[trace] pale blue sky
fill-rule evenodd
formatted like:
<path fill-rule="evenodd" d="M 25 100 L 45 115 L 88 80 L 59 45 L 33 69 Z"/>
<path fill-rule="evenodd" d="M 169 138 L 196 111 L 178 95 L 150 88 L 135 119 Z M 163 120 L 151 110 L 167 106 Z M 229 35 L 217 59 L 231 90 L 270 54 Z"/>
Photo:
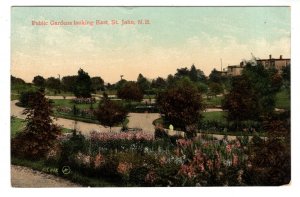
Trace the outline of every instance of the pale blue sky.
<path fill-rule="evenodd" d="M 102 76 L 106 82 L 117 82 L 121 73 L 129 80 L 135 80 L 140 72 L 150 79 L 160 76 L 165 77 L 169 74 L 174 74 L 179 67 L 189 67 L 194 64 L 208 75 L 213 68 L 220 69 L 220 58 L 222 58 L 223 66 L 238 64 L 243 59 L 249 59 L 252 52 L 256 57 L 265 58 L 271 53 L 274 57 L 280 56 L 290 57 L 290 7 L 285 7 L 12 7 L 12 74 L 23 78 L 27 81 L 31 81 L 34 76 L 39 74 L 47 77 L 61 75 L 75 75 L 79 67 L 83 67 L 92 76 Z M 150 20 L 151 25 L 104 26 L 83 27 L 75 26 L 48 26 L 44 27 L 31 25 L 31 20 L 62 21 L 83 20 L 131 20 L 146 19 Z"/>

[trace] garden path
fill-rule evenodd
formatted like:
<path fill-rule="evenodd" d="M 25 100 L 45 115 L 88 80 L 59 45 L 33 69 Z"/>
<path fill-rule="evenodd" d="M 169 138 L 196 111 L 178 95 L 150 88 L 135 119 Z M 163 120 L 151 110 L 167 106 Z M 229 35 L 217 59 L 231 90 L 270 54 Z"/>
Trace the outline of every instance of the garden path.
<path fill-rule="evenodd" d="M 11 183 L 12 187 L 32 188 L 51 187 L 81 187 L 81 186 L 71 182 L 59 177 L 41 172 L 25 167 L 21 166 L 11 165 Z"/>
<path fill-rule="evenodd" d="M 146 132 L 154 133 L 154 127 L 152 123 L 154 120 L 160 117 L 158 113 L 129 113 L 128 117 L 129 121 L 128 127 L 133 128 L 141 128 Z M 81 122 L 82 121 L 77 121 L 76 128 L 76 129 L 81 131 L 83 135 L 88 136 L 89 136 L 90 132 L 93 131 L 108 132 L 110 131 L 109 127 L 105 127 L 101 125 L 97 124 Z M 16 105 L 17 101 L 18 100 L 15 100 L 11 101 L 11 115 L 25 120 L 26 116 L 22 114 L 23 108 Z M 74 129 L 75 123 L 75 121 L 73 120 L 61 118 L 57 118 L 54 122 L 59 125 L 60 125 L 65 128 Z M 122 127 L 112 127 L 112 132 L 119 132 L 121 128 Z"/>

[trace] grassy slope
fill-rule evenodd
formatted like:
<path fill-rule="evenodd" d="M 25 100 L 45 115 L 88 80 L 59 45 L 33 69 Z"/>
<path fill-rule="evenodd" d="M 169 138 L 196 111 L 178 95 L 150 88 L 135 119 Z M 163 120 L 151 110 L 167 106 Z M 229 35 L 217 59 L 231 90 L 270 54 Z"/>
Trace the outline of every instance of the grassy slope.
<path fill-rule="evenodd" d="M 285 90 L 282 90 L 276 94 L 276 108 L 286 109 L 290 109 L 290 99 L 288 90 L 284 89 Z"/>

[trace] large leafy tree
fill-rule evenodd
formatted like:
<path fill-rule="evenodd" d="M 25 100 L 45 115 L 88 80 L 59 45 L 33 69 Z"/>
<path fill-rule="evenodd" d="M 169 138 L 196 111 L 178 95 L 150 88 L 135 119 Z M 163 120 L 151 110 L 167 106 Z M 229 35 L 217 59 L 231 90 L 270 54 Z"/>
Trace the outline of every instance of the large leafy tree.
<path fill-rule="evenodd" d="M 209 85 L 210 93 L 215 96 L 224 92 L 224 88 L 223 88 L 222 84 L 213 82 L 214 83 L 210 83 Z"/>
<path fill-rule="evenodd" d="M 103 96 L 102 100 L 99 104 L 98 108 L 95 113 L 95 115 L 97 119 L 100 123 L 101 124 L 105 126 L 109 126 L 111 131 L 111 127 L 119 123 L 123 123 L 126 118 L 128 113 L 122 106 L 117 103 L 113 101 L 108 98 L 107 94 L 103 94 Z"/>
<path fill-rule="evenodd" d="M 45 78 L 39 75 L 38 75 L 34 77 L 32 83 L 33 81 L 33 84 L 39 87 L 44 87 L 46 82 L 46 80 L 44 79 Z"/>
<path fill-rule="evenodd" d="M 259 98 L 258 102 L 258 106 L 261 114 L 265 116 L 274 112 L 275 104 L 275 98 L 276 94 L 280 89 L 282 85 L 282 78 L 278 71 L 279 70 L 273 69 L 275 68 L 268 69 L 264 68 L 264 66 L 259 64 L 254 66 L 250 65 L 252 64 L 247 64 L 244 70 L 243 71 L 242 76 L 246 77 L 248 79 L 251 86 L 255 92 L 256 96 Z"/>
<path fill-rule="evenodd" d="M 57 136 L 60 134 L 60 128 L 52 122 L 54 121 L 50 116 L 52 112 L 52 109 L 48 99 L 46 99 L 43 92 L 39 91 L 30 97 L 27 108 L 23 112 L 26 116 L 26 126 L 23 132 L 20 132 L 12 141 L 12 151 L 13 155 L 33 159 L 38 159 L 45 156 L 45 155 L 52 147 L 55 144 Z"/>
<path fill-rule="evenodd" d="M 47 78 L 46 83 L 46 87 L 52 90 L 54 90 L 60 92 L 61 86 L 61 84 L 60 79 L 52 77 L 48 77 L 50 78 Z"/>
<path fill-rule="evenodd" d="M 122 88 L 118 90 L 117 94 L 119 98 L 124 99 L 130 101 L 141 101 L 143 98 L 143 94 L 138 85 L 137 84 L 137 83 L 130 81 L 131 82 L 127 82 Z"/>
<path fill-rule="evenodd" d="M 249 120 L 256 120 L 258 119 L 260 114 L 259 107 L 259 100 L 258 96 L 255 91 L 250 82 L 249 79 L 243 76 L 238 76 L 233 78 L 232 77 L 231 89 L 229 93 L 225 95 L 225 97 L 223 103 L 223 109 L 228 110 L 227 118 L 230 122 L 231 121 L 235 122 L 237 130 L 239 128 L 241 121 Z"/>
<path fill-rule="evenodd" d="M 84 71 L 84 70 L 80 68 L 78 72 L 78 75 L 75 82 L 74 89 L 74 93 L 76 97 L 82 97 L 86 98 L 91 97 L 92 85 L 91 79 L 88 73 Z"/>
<path fill-rule="evenodd" d="M 104 90 L 104 80 L 100 77 L 93 77 L 91 78 L 92 88 L 93 92 L 100 91 L 100 90 Z"/>
<path fill-rule="evenodd" d="M 64 91 L 73 92 L 74 90 L 75 84 L 77 77 L 78 76 L 75 75 L 71 76 L 64 76 L 62 79 L 62 88 Z"/>
<path fill-rule="evenodd" d="M 166 87 L 167 85 L 167 84 L 166 80 L 161 77 L 159 77 L 157 78 L 153 80 L 152 79 L 151 87 L 154 88 L 162 89 Z"/>
<path fill-rule="evenodd" d="M 201 117 L 201 112 L 204 108 L 204 107 L 201 95 L 198 91 L 196 86 L 187 78 L 182 78 L 184 79 L 178 81 L 171 87 L 160 93 L 157 98 L 157 104 L 159 107 L 166 120 L 175 126 L 180 128 L 186 132 L 187 136 L 191 136 L 195 133 L 196 129 L 195 124 L 196 126 Z M 195 129 L 189 129 L 193 127 Z"/>
<path fill-rule="evenodd" d="M 14 86 L 12 85 L 17 85 L 21 84 L 21 85 L 25 84 L 25 81 L 23 79 L 15 77 L 11 75 L 11 85 Z"/>
<path fill-rule="evenodd" d="M 138 85 L 140 90 L 144 93 L 150 88 L 151 83 L 141 74 L 139 74 L 137 80 L 137 85 Z"/>

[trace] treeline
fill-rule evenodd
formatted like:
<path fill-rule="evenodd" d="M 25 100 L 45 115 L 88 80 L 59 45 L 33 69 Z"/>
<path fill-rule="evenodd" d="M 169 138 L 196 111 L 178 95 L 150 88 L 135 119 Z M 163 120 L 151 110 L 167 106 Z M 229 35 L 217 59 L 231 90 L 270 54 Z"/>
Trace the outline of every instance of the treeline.
<path fill-rule="evenodd" d="M 116 93 L 125 87 L 134 89 L 138 88 L 138 94 L 147 95 L 155 95 L 162 90 L 172 86 L 179 80 L 183 78 L 187 78 L 193 82 L 197 87 L 197 88 L 202 94 L 215 95 L 223 93 L 227 78 L 221 75 L 215 68 L 207 78 L 202 70 L 198 69 L 193 65 L 189 68 L 186 67 L 177 69 L 176 73 L 168 75 L 167 78 L 159 77 L 151 80 L 145 77 L 140 73 L 135 81 L 128 81 L 122 77 L 119 81 L 113 84 L 104 82 L 104 81 L 100 76 L 92 77 L 82 69 L 79 69 L 77 75 L 64 76 L 61 78 L 50 77 L 48 78 L 38 75 L 34 77 L 31 83 L 27 83 L 22 79 L 11 76 L 12 90 L 16 90 L 18 94 L 22 90 L 30 88 L 30 84 L 34 85 L 30 89 L 45 88 L 51 91 L 55 94 L 59 94 L 62 92 L 69 92 L 81 97 L 89 97 L 93 93 L 101 93 L 105 91 Z"/>

